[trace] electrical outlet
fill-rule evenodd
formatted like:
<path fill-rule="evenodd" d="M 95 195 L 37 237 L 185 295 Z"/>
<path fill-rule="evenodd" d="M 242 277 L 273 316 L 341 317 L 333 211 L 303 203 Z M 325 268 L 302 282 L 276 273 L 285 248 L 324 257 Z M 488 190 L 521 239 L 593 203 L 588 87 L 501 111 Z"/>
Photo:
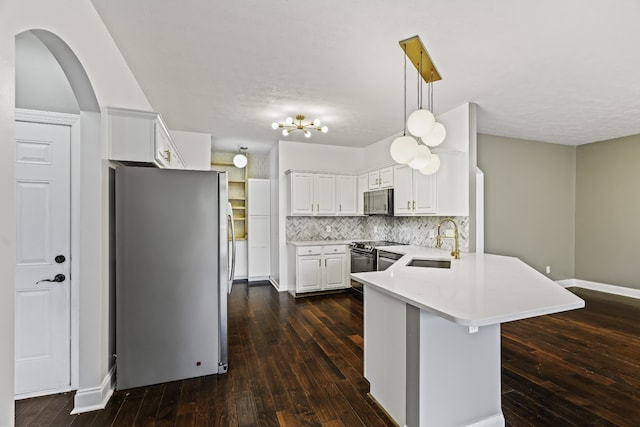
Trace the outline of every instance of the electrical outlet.
<path fill-rule="evenodd" d="M 550 274 L 551 272 L 551 268 L 548 264 L 548 266 L 546 266 L 546 274 Z"/>
<path fill-rule="evenodd" d="M 445 231 L 445 237 L 451 238 L 455 236 L 455 233 L 453 229 L 448 229 L 446 230 Z"/>
<path fill-rule="evenodd" d="M 435 238 L 435 230 L 431 229 L 430 231 L 429 229 L 429 238 Z"/>
<path fill-rule="evenodd" d="M 373 228 L 374 233 L 377 233 L 378 229 L 377 225 L 376 227 L 375 225 Z"/>
<path fill-rule="evenodd" d="M 332 231 L 332 227 L 329 225 L 327 225 L 325 229 L 325 231 L 329 233 L 330 232 Z"/>

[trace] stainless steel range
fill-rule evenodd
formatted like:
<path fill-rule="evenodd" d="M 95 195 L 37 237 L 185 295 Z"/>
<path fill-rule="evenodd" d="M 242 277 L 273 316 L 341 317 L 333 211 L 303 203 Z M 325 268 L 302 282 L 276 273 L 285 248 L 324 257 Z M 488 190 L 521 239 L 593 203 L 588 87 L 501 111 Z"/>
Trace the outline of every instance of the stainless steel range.
<path fill-rule="evenodd" d="M 351 273 L 367 272 L 372 271 L 377 271 L 385 269 L 389 265 L 385 258 L 379 261 L 379 247 L 403 245 L 405 244 L 391 241 L 360 241 L 350 243 L 351 261 Z M 358 295 L 362 295 L 362 284 L 352 281 L 352 289 Z"/>

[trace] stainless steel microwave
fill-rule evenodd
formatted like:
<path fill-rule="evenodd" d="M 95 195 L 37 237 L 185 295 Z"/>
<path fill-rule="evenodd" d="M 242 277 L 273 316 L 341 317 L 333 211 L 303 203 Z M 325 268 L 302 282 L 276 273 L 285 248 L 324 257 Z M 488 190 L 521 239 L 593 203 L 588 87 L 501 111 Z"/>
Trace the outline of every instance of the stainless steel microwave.
<path fill-rule="evenodd" d="M 394 216 L 394 203 L 393 205 L 394 193 L 393 188 L 384 189 L 364 192 L 364 215 L 377 215 Z"/>

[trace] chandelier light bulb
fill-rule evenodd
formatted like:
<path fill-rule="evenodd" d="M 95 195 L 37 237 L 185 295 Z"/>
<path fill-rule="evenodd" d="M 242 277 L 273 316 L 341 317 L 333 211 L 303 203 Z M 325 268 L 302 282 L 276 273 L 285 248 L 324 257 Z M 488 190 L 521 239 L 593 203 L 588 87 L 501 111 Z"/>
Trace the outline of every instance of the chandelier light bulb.
<path fill-rule="evenodd" d="M 311 132 L 307 130 L 304 131 L 304 135 L 306 138 L 310 138 L 311 136 Z"/>
<path fill-rule="evenodd" d="M 428 110 L 422 109 L 418 109 L 412 113 L 409 117 L 407 121 L 407 128 L 411 134 L 417 137 L 423 137 L 427 135 L 431 131 L 433 127 L 435 122 L 435 118 L 432 113 Z"/>
<path fill-rule="evenodd" d="M 313 126 L 319 126 L 321 125 L 321 121 L 318 119 L 314 119 L 312 123 Z"/>
<path fill-rule="evenodd" d="M 293 118 L 289 117 L 287 117 L 285 121 L 286 124 L 288 125 L 292 125 L 293 123 Z"/>
<path fill-rule="evenodd" d="M 274 130 L 277 129 L 278 129 L 279 125 L 277 122 L 273 122 L 271 126 L 273 130 L 274 128 Z"/>
<path fill-rule="evenodd" d="M 444 126 L 440 122 L 436 122 L 433 127 L 433 128 L 427 135 L 422 137 L 423 143 L 429 146 L 434 147 L 439 145 L 443 142 L 446 137 L 446 130 Z"/>
<path fill-rule="evenodd" d="M 420 169 L 419 170 L 420 173 L 424 175 L 431 175 L 435 173 L 439 170 L 441 163 L 439 156 L 436 154 L 432 153 L 431 156 L 430 160 L 428 161 L 427 165 Z"/>
<path fill-rule="evenodd" d="M 325 124 L 325 126 L 322 126 L 321 131 L 322 133 L 326 133 L 328 132 L 328 128 Z"/>
<path fill-rule="evenodd" d="M 413 160 L 408 163 L 408 166 L 413 169 L 421 169 L 427 166 L 431 158 L 431 152 L 427 146 L 423 144 L 418 144 L 418 151 L 416 156 Z"/>
<path fill-rule="evenodd" d="M 393 141 L 390 147 L 390 154 L 393 159 L 396 163 L 404 164 L 408 163 L 414 159 L 418 153 L 418 144 L 416 140 L 410 136 L 406 135 L 397 138 Z"/>
<path fill-rule="evenodd" d="M 290 129 L 283 129 L 282 133 L 284 136 L 288 136 L 291 131 Z"/>

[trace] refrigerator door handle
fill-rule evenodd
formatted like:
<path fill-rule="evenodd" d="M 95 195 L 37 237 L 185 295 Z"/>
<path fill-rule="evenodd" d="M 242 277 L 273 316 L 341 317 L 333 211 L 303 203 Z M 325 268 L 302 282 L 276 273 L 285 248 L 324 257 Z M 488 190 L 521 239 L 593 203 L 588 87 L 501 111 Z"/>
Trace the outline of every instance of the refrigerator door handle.
<path fill-rule="evenodd" d="M 230 223 L 231 229 L 232 242 L 231 259 L 231 267 L 229 273 L 229 280 L 228 293 L 230 294 L 232 290 L 232 287 L 235 274 L 236 254 L 236 245 L 235 228 L 233 219 L 233 215 L 232 204 L 228 203 L 227 215 Z"/>

